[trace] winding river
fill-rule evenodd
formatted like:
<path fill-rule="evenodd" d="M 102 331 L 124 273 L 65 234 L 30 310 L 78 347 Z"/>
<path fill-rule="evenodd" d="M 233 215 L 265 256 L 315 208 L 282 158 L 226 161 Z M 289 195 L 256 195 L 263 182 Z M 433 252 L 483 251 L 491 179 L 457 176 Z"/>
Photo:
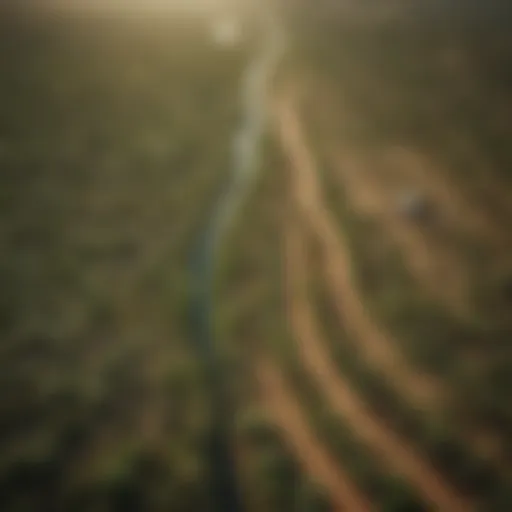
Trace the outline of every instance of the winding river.
<path fill-rule="evenodd" d="M 267 96 L 268 85 L 284 50 L 284 37 L 274 20 L 269 17 L 265 21 L 265 28 L 262 35 L 260 46 L 244 72 L 241 83 L 242 121 L 235 131 L 232 141 L 232 168 L 228 182 L 219 197 L 197 242 L 190 261 L 190 270 L 195 282 L 191 300 L 191 322 L 194 338 L 206 368 L 213 413 L 211 434 L 208 454 L 209 458 L 214 507 L 217 512 L 237 512 L 242 510 L 237 484 L 232 449 L 232 431 L 233 415 L 225 393 L 219 357 L 215 349 L 213 322 L 213 281 L 219 249 L 232 221 L 248 192 L 259 165 L 258 159 L 261 140 L 266 128 Z"/>

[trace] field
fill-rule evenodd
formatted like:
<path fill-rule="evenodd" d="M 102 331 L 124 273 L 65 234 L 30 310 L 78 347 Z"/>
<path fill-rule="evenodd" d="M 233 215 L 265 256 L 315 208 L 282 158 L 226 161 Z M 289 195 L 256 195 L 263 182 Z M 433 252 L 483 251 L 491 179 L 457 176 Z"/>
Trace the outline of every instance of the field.
<path fill-rule="evenodd" d="M 0 286 L 1 390 L 0 509 L 5 510 L 206 510 L 210 508 L 209 471 L 204 448 L 210 426 L 210 405 L 201 361 L 189 326 L 190 260 L 211 208 L 229 174 L 232 130 L 238 121 L 238 87 L 250 46 L 227 49 L 213 45 L 207 24 L 196 20 L 143 20 L 97 17 L 39 17 L 2 18 L 0 33 L 0 211 Z"/>
<path fill-rule="evenodd" d="M 326 499 L 305 509 L 339 510 L 508 510 L 512 503 L 510 373 L 512 239 L 510 233 L 512 195 L 509 109 L 512 98 L 510 36 L 501 15 L 432 10 L 431 17 L 399 10 L 372 16 L 370 7 L 337 17 L 288 2 L 284 8 L 295 42 L 272 93 L 269 108 L 272 119 L 268 162 L 261 173 L 261 185 L 226 251 L 226 269 L 219 286 L 219 329 L 241 384 L 233 385 L 241 405 L 251 396 L 280 435 L 281 441 Z M 411 194 L 427 207 L 425 214 L 406 209 L 400 198 Z M 263 476 L 255 473 L 247 477 L 253 489 Z M 283 479 L 292 496 L 298 482 Z"/>
<path fill-rule="evenodd" d="M 256 178 L 214 260 L 206 248 L 219 197 L 240 189 L 231 165 L 246 114 L 241 98 L 254 97 L 245 72 L 259 50 L 257 29 L 235 46 L 213 44 L 209 21 L 198 16 L 110 16 L 0 15 L 0 506 L 1 511 L 339 512 L 391 511 L 506 512 L 512 508 L 512 350 L 512 177 L 511 170 L 512 44 L 505 3 L 497 0 L 462 10 L 459 2 L 375 2 L 280 1 L 262 6 L 274 10 L 288 38 L 288 50 L 263 98 L 268 125 L 261 142 Z M 242 505 L 228 510 L 217 502 L 231 471 Z M 225 2 L 251 19 L 263 7 Z M 208 267 L 214 268 L 213 299 L 206 298 Z"/>

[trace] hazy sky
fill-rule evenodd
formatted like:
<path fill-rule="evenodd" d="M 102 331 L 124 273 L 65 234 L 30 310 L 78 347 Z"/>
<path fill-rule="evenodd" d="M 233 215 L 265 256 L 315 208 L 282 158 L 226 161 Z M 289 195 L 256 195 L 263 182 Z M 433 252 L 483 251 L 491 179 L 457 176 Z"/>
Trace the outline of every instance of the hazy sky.
<path fill-rule="evenodd" d="M 217 8 L 226 3 L 225 0 L 46 0 L 46 4 L 75 9 L 92 9 L 125 10 L 172 10 L 203 11 Z"/>

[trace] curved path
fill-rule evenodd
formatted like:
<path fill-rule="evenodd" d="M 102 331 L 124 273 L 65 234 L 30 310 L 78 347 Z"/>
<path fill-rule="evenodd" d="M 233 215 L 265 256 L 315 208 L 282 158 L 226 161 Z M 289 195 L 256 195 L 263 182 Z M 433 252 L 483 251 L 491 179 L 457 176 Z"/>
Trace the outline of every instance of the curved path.
<path fill-rule="evenodd" d="M 462 196 L 462 192 L 450 187 L 441 179 L 439 169 L 430 169 L 427 161 L 423 162 L 420 155 L 400 147 L 392 148 L 375 157 L 377 166 L 386 165 L 385 181 L 367 166 L 368 162 L 352 156 L 355 151 L 341 147 L 334 135 L 335 129 L 322 135 L 322 149 L 335 166 L 335 177 L 339 180 L 345 199 L 358 214 L 368 215 L 380 222 L 381 227 L 401 247 L 403 256 L 416 279 L 432 297 L 440 298 L 456 314 L 467 318 L 468 309 L 465 271 L 460 268 L 459 259 L 446 248 L 440 247 L 396 213 L 396 209 L 390 200 L 392 195 L 386 187 L 386 180 L 397 183 L 418 182 L 439 204 L 449 231 L 445 236 L 454 237 L 457 230 L 470 232 L 475 237 L 482 233 L 483 216 L 479 223 L 475 217 L 473 226 L 468 210 L 470 205 Z M 503 455 L 506 442 L 502 435 L 488 428 L 472 424 L 461 424 L 456 427 L 460 435 L 476 456 L 510 475 L 510 464 Z M 431 407 L 448 406 L 454 394 L 443 385 L 441 380 L 431 377 Z M 324 125 L 334 118 L 327 107 L 331 105 L 333 93 L 329 88 L 321 93 L 315 95 L 315 109 L 312 113 L 322 112 L 319 119 Z M 402 389 L 402 395 L 414 405 L 418 395 L 411 389 Z M 343 111 L 354 116 L 346 106 Z M 473 212 L 476 217 L 484 212 Z M 317 89 L 319 85 L 313 84 L 312 89 Z M 450 205 L 450 198 L 456 198 Z M 443 399 L 438 400 L 436 394 Z"/>
<path fill-rule="evenodd" d="M 259 147 L 266 123 L 267 88 L 284 49 L 283 35 L 272 18 L 269 10 L 261 10 L 264 32 L 261 39 L 261 47 L 248 65 L 241 84 L 242 122 L 233 135 L 232 171 L 225 189 L 218 199 L 207 219 L 205 229 L 201 234 L 191 256 L 190 273 L 195 279 L 190 307 L 190 319 L 192 333 L 206 368 L 213 415 L 208 449 L 214 508 L 220 512 L 236 512 L 242 510 L 242 504 L 239 496 L 232 437 L 231 408 L 224 386 L 223 376 L 215 348 L 212 320 L 213 298 L 213 284 L 217 255 L 232 220 L 249 189 L 258 167 L 257 162 Z"/>
<path fill-rule="evenodd" d="M 291 328 L 298 345 L 301 359 L 304 366 L 316 380 L 334 411 L 342 416 L 356 436 L 360 437 L 381 459 L 382 464 L 388 466 L 390 470 L 401 475 L 413 485 L 426 502 L 434 506 L 437 510 L 449 512 L 468 512 L 472 510 L 471 504 L 445 483 L 433 468 L 403 439 L 379 420 L 366 406 L 333 364 L 326 347 L 327 343 L 322 337 L 308 301 L 307 292 L 307 263 L 303 237 L 298 226 L 290 226 L 284 237 L 286 265 L 288 271 L 286 277 L 287 302 Z"/>
<path fill-rule="evenodd" d="M 467 512 L 473 509 L 471 504 L 445 483 L 435 470 L 431 467 L 399 436 L 372 414 L 333 364 L 326 349 L 307 299 L 306 280 L 306 264 L 303 242 L 298 226 L 291 225 L 285 235 L 286 283 L 289 318 L 293 333 L 298 343 L 303 364 L 316 379 L 334 410 L 343 416 L 354 432 L 374 450 L 391 469 L 407 478 L 423 497 L 426 502 L 431 504 L 438 510 L 450 512 Z M 306 146 L 291 101 L 283 100 L 277 104 L 277 119 L 279 132 L 284 149 L 291 162 L 292 189 L 304 222 L 326 247 L 326 268 L 344 318 L 364 346 L 368 358 L 378 367 L 384 366 L 387 376 L 394 379 L 399 386 L 411 386 L 419 398 L 425 400 L 425 389 L 432 392 L 407 366 L 401 355 L 380 332 L 373 327 L 362 304 L 353 290 L 349 270 L 349 257 L 338 238 L 334 223 L 323 204 L 317 180 L 314 162 Z"/>
<path fill-rule="evenodd" d="M 357 512 L 369 512 L 372 508 L 367 500 L 355 486 L 350 478 L 336 463 L 325 448 L 321 445 L 311 430 L 298 402 L 276 365 L 269 360 L 262 360 L 257 364 L 256 375 L 261 387 L 264 406 L 277 425 L 286 435 L 286 441 L 311 479 L 315 481 L 325 489 L 333 503 L 336 512 L 348 511 Z"/>
<path fill-rule="evenodd" d="M 395 344 L 373 321 L 361 300 L 352 279 L 351 258 L 346 247 L 339 238 L 339 230 L 334 219 L 325 206 L 319 185 L 315 163 L 309 151 L 291 100 L 283 97 L 276 105 L 276 118 L 278 131 L 284 151 L 292 166 L 291 179 L 291 186 L 304 222 L 318 239 L 323 248 L 324 266 L 329 287 L 339 314 L 343 319 L 348 331 L 358 340 L 358 345 L 373 368 L 390 380 L 391 384 L 402 393 L 406 392 L 417 406 L 428 406 L 441 395 L 436 379 L 410 368 L 402 353 L 397 349 Z"/>

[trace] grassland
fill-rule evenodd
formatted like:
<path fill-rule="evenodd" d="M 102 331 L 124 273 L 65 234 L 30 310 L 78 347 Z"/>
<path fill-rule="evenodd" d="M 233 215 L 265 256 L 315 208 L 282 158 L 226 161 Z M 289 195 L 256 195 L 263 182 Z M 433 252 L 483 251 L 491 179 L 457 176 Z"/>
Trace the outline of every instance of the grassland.
<path fill-rule="evenodd" d="M 269 92 L 270 127 L 262 146 L 259 175 L 222 248 L 215 288 L 215 341 L 230 402 L 235 405 L 236 466 L 245 510 L 257 512 L 320 512 L 350 510 L 505 512 L 512 504 L 512 411 L 510 407 L 511 271 L 510 93 L 510 35 L 499 17 L 421 16 L 405 10 L 345 12 L 343 17 L 290 4 L 287 19 L 293 48 Z M 5 511 L 212 510 L 211 475 L 207 457 L 212 412 L 206 375 L 191 328 L 190 297 L 195 285 L 190 258 L 229 171 L 230 137 L 240 117 L 235 98 L 251 44 L 233 49 L 212 47 L 206 27 L 197 21 L 29 18 L 0 19 L 0 66 L 0 375 L 0 508 Z M 420 190 L 434 208 L 432 218 L 416 223 L 397 208 L 396 196 L 407 189 Z"/>
<path fill-rule="evenodd" d="M 376 510 L 507 510 L 511 504 L 510 409 L 510 323 L 511 191 L 508 167 L 510 126 L 506 119 L 511 99 L 507 64 L 510 60 L 510 36 L 498 17 L 472 17 L 448 12 L 434 19 L 404 13 L 394 19 L 325 17 L 316 24 L 314 13 L 293 7 L 289 17 L 297 51 L 290 56 L 270 106 L 275 115 L 274 137 L 278 155 L 270 164 L 276 192 L 257 191 L 251 211 L 230 247 L 231 270 L 223 275 L 219 314 L 229 345 L 225 351 L 238 357 L 239 378 L 257 390 L 283 440 L 302 469 L 331 497 L 331 510 L 340 510 L 362 497 Z M 416 223 L 398 209 L 397 195 L 412 188 L 423 194 L 434 208 L 433 219 Z M 273 405 L 272 386 L 284 409 L 293 411 L 298 427 L 293 429 Z M 308 452 L 294 443 L 297 428 L 312 433 Z M 347 492 L 343 497 L 333 490 L 332 482 L 341 475 Z M 327 474 L 320 453 L 329 453 L 335 469 Z M 265 358 L 271 359 L 272 373 L 260 370 Z"/>
<path fill-rule="evenodd" d="M 355 212 L 362 220 L 352 227 L 345 223 L 357 255 L 354 259 L 361 269 L 359 281 L 383 321 L 406 342 L 412 357 L 435 373 L 444 373 L 456 389 L 476 383 L 482 392 L 477 400 L 474 388 L 463 394 L 465 403 L 474 406 L 474 415 L 464 421 L 475 421 L 479 406 L 482 420 L 490 423 L 506 437 L 510 429 L 508 404 L 505 398 L 507 386 L 503 380 L 493 390 L 490 382 L 510 364 L 507 342 L 510 336 L 508 285 L 510 253 L 510 235 L 507 227 L 510 190 L 505 166 L 496 164 L 497 153 L 487 145 L 488 139 L 499 140 L 494 121 L 506 104 L 505 77 L 499 75 L 506 52 L 498 43 L 504 36 L 499 29 L 480 51 L 473 53 L 471 43 L 477 32 L 465 27 L 453 32 L 448 44 L 446 33 L 436 33 L 434 49 L 426 45 L 434 37 L 433 27 L 414 26 L 414 36 L 405 29 L 392 36 L 384 30 L 373 34 L 383 55 L 370 53 L 372 40 L 369 35 L 359 44 L 349 37 L 351 51 L 337 56 L 347 59 L 343 75 L 348 83 L 338 75 L 338 135 L 327 142 L 326 130 L 316 133 L 316 141 L 323 139 L 324 167 L 328 167 L 326 189 L 332 191 L 330 203 L 341 219 Z M 394 191 L 411 185 L 425 192 L 437 209 L 438 221 L 429 226 L 413 227 L 391 211 Z M 458 54 L 477 75 L 473 81 L 448 66 L 450 77 L 439 63 L 443 48 Z M 449 111 L 457 101 L 465 102 L 462 111 L 480 109 L 486 119 L 459 119 Z M 459 299 L 466 304 L 464 314 L 457 313 L 455 294 L 450 298 L 449 293 L 457 287 L 457 280 L 462 283 Z M 364 246 L 382 249 L 371 264 L 366 256 Z M 387 156 L 398 147 L 408 154 L 404 162 Z M 469 144 L 459 145 L 449 136 L 455 132 L 460 139 L 470 139 L 469 132 L 475 132 Z M 369 90 L 359 103 L 355 98 L 357 82 L 359 95 L 366 86 Z M 410 76 L 421 71 L 427 76 L 415 81 Z M 424 132 L 414 132 L 412 122 L 417 122 Z M 475 71 L 484 61 L 489 71 Z M 367 229 L 371 231 L 366 239 L 357 235 Z M 325 157 L 326 145 L 336 143 L 337 150 L 328 149 Z M 400 126 L 399 115 L 409 124 Z M 506 124 L 501 124 L 501 133 L 505 136 Z M 340 200 L 339 194 L 344 192 L 348 200 Z M 425 265 L 415 265 L 422 256 Z M 420 273 L 430 266 L 432 273 Z M 452 404 L 458 415 L 461 408 Z M 350 174 L 360 176 L 359 183 Z M 492 94 L 499 88 L 502 94 Z"/>
<path fill-rule="evenodd" d="M 1 510 L 209 510 L 211 503 L 205 447 L 209 426 L 209 404 L 201 358 L 190 335 L 187 312 L 191 278 L 188 272 L 190 255 L 229 171 L 231 133 L 238 120 L 238 83 L 250 48 L 229 49 L 212 46 L 207 25 L 199 21 L 37 16 L 0 18 L 0 245 L 1 432 L 0 503 Z"/>
<path fill-rule="evenodd" d="M 253 190 L 239 215 L 222 253 L 216 287 L 217 304 L 216 327 L 220 353 L 224 355 L 225 373 L 229 378 L 237 418 L 236 441 L 240 455 L 239 464 L 244 501 L 247 510 L 269 510 L 326 511 L 332 508 L 315 472 L 319 466 L 309 464 L 308 454 L 315 453 L 316 446 L 305 448 L 295 443 L 297 431 L 302 433 L 301 441 L 308 437 L 301 423 L 302 410 L 294 408 L 292 421 L 276 424 L 276 413 L 283 404 L 275 393 L 275 389 L 261 375 L 267 362 L 277 360 L 276 355 L 286 350 L 286 327 L 283 291 L 279 284 L 284 270 L 280 253 L 280 241 L 283 223 L 285 188 L 283 161 L 273 138 L 269 133 L 262 149 L 262 164 Z"/>

